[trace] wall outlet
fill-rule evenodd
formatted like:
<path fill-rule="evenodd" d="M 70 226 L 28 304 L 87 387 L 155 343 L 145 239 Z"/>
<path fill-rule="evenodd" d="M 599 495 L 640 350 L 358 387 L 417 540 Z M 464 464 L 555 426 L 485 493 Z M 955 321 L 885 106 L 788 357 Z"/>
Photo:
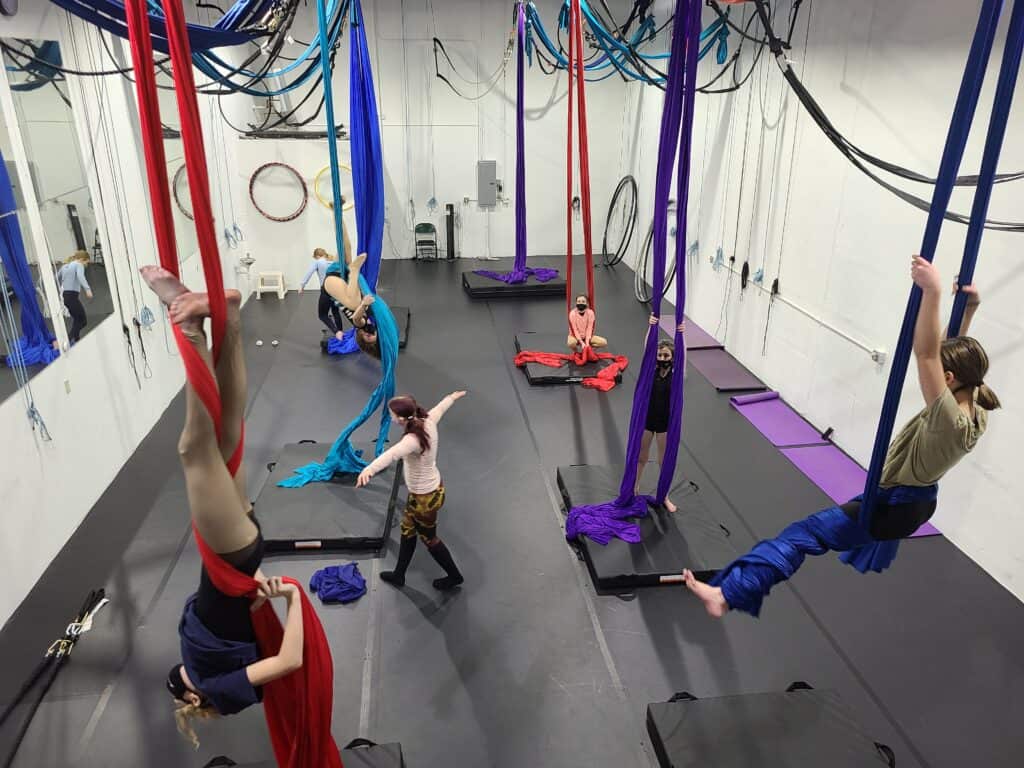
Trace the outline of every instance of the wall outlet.
<path fill-rule="evenodd" d="M 71 387 L 70 380 L 65 378 L 64 383 L 64 387 L 67 395 L 71 393 Z"/>
<path fill-rule="evenodd" d="M 468 196 L 464 196 L 463 198 L 463 202 L 464 204 L 468 204 L 470 201 L 470 197 Z"/>

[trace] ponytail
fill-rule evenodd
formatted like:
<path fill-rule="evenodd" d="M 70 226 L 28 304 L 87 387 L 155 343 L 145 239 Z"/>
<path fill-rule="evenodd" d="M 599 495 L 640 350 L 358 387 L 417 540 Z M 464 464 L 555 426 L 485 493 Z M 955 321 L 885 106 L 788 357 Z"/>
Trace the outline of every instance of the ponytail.
<path fill-rule="evenodd" d="M 418 404 L 413 397 L 406 395 L 391 398 L 388 404 L 389 409 L 397 416 L 406 420 L 404 434 L 412 434 L 417 438 L 422 452 L 427 451 L 430 447 L 430 439 L 425 427 L 424 421 L 430 414 Z"/>
<path fill-rule="evenodd" d="M 995 392 L 987 385 L 982 383 L 977 387 L 976 396 L 977 404 L 982 408 L 988 411 L 995 410 L 1001 408 L 1001 403 Z"/>

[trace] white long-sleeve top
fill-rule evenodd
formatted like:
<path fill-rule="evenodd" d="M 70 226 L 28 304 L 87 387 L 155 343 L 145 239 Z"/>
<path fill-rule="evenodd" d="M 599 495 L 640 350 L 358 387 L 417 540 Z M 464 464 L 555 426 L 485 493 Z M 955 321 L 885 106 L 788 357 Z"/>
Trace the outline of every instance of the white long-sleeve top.
<path fill-rule="evenodd" d="M 449 394 L 428 412 L 428 416 L 424 420 L 424 427 L 430 441 L 430 446 L 426 451 L 421 450 L 419 440 L 414 434 L 407 434 L 397 443 L 374 460 L 367 468 L 371 476 L 378 473 L 400 459 L 404 460 L 404 480 L 409 492 L 417 494 L 426 494 L 434 491 L 441 485 L 441 476 L 436 465 L 438 442 L 437 424 L 455 401 Z"/>

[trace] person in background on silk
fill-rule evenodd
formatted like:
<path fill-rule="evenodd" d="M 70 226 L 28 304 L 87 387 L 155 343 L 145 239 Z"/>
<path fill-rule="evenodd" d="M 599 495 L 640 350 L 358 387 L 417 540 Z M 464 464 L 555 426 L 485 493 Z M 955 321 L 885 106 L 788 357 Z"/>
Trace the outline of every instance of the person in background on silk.
<path fill-rule="evenodd" d="M 943 340 L 939 315 L 941 280 L 937 267 L 919 256 L 913 257 L 910 276 L 923 293 L 913 339 L 920 389 L 926 406 L 899 432 L 889 447 L 880 484 L 878 501 L 867 530 L 860 524 L 861 496 L 839 507 L 829 508 L 791 525 L 775 539 L 759 543 L 754 549 L 719 572 L 709 584 L 701 583 L 689 569 L 683 572 L 686 583 L 712 617 L 721 617 L 730 610 L 739 610 L 756 616 L 772 586 L 792 576 L 807 555 L 819 555 L 831 550 L 844 553 L 840 559 L 863 572 L 884 570 L 895 557 L 898 540 L 914 533 L 935 511 L 939 480 L 974 448 L 986 429 L 990 411 L 1002 407 L 998 398 L 984 381 L 990 362 L 981 344 L 966 335 L 981 299 L 973 285 L 961 289 L 970 297 L 958 337 Z"/>
<path fill-rule="evenodd" d="M 203 566 L 198 591 L 187 599 L 178 628 L 182 661 L 171 669 L 165 683 L 176 703 L 175 717 L 180 731 L 198 747 L 199 742 L 190 721 L 234 714 L 262 700 L 262 686 L 299 669 L 303 663 L 303 627 L 301 597 L 296 586 L 275 577 L 268 579 L 259 571 L 264 551 L 263 538 L 247 495 L 244 466 L 232 477 L 226 464 L 240 440 L 247 393 L 246 371 L 241 343 L 240 292 L 227 290 L 227 321 L 219 362 L 214 365 L 202 323 L 210 313 L 208 294 L 190 292 L 173 274 L 157 266 L 143 267 L 140 274 L 167 307 L 171 322 L 178 326 L 215 375 L 222 406 L 223 431 L 218 439 L 212 418 L 192 384 L 186 377 L 186 416 L 179 447 L 193 525 L 209 547 L 232 566 L 260 582 L 259 594 L 253 597 L 231 597 L 219 591 Z M 288 606 L 283 638 L 278 654 L 261 659 L 250 614 L 271 598 L 282 598 Z"/>
<path fill-rule="evenodd" d="M 669 424 L 672 374 L 675 356 L 675 347 L 672 341 L 661 339 L 657 345 L 657 369 L 652 385 L 650 400 L 640 449 L 634 494 L 638 495 L 641 476 L 649 460 L 650 449 L 653 439 L 657 441 L 659 466 L 663 464 L 667 446 L 666 437 Z M 664 502 L 665 509 L 672 514 L 678 509 L 666 495 Z M 657 327 L 659 320 L 652 314 L 648 323 Z M 685 334 L 685 321 L 676 328 L 680 334 Z"/>
<path fill-rule="evenodd" d="M 320 286 L 317 313 L 320 320 L 339 341 L 343 338 L 341 315 L 336 304 L 324 288 L 324 284 L 328 267 L 335 259 L 322 248 L 317 247 L 313 253 L 313 259 L 298 288 L 298 294 L 302 294 L 306 285 L 315 273 L 319 277 Z"/>
<path fill-rule="evenodd" d="M 435 561 L 444 569 L 446 576 L 433 581 L 433 586 L 440 591 L 452 590 L 463 583 L 464 579 L 445 544 L 437 537 L 437 516 L 445 501 L 445 488 L 436 464 L 438 445 L 437 424 L 450 407 L 465 395 L 466 391 L 456 391 L 445 397 L 430 411 L 425 410 L 409 395 L 392 398 L 388 403 L 394 422 L 404 426 L 404 434 L 401 440 L 374 460 L 358 477 L 357 487 L 365 487 L 371 478 L 397 460 L 403 460 L 404 478 L 408 491 L 405 511 L 400 525 L 401 539 L 397 564 L 394 570 L 381 573 L 381 579 L 397 587 L 404 587 L 406 570 L 417 546 L 417 535 L 422 539 Z"/>
<path fill-rule="evenodd" d="M 568 319 L 570 330 L 567 342 L 568 347 L 576 353 L 582 353 L 586 347 L 599 348 L 607 346 L 608 342 L 605 338 L 595 335 L 596 319 L 595 313 L 589 306 L 588 296 L 580 294 L 575 299 L 575 308 L 569 311 Z"/>
<path fill-rule="evenodd" d="M 63 296 L 63 302 L 73 320 L 69 333 L 70 343 L 78 343 L 82 331 L 88 323 L 88 318 L 80 297 L 83 290 L 88 300 L 92 300 L 93 294 L 90 286 L 86 278 L 85 268 L 91 260 L 89 254 L 83 250 L 78 250 L 73 255 L 61 268 L 58 273 L 58 284 Z"/>

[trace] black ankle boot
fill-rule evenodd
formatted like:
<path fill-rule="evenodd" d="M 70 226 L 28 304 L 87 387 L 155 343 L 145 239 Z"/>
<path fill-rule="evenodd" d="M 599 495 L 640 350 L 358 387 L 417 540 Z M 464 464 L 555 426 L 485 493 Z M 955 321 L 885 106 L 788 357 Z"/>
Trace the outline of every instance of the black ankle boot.
<path fill-rule="evenodd" d="M 408 537 L 402 537 L 401 539 L 398 557 L 395 569 L 393 571 L 381 572 L 380 579 L 397 587 L 402 587 L 405 583 L 405 574 L 417 545 L 417 539 L 415 535 Z"/>
<path fill-rule="evenodd" d="M 452 589 L 462 584 L 464 579 L 454 562 L 450 553 L 446 546 L 443 542 L 439 542 L 435 545 L 427 549 L 438 564 L 443 568 L 447 575 L 446 577 L 437 579 L 433 581 L 433 586 L 437 589 L 443 591 Z"/>

